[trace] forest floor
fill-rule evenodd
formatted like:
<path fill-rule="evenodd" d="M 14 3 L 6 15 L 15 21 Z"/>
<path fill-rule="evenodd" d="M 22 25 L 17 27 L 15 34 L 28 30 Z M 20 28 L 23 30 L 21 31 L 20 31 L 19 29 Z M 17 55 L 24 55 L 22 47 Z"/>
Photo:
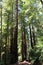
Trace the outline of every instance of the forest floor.
<path fill-rule="evenodd" d="M 38 62 L 33 63 L 33 64 L 28 61 L 25 60 L 25 61 L 18 62 L 12 65 L 42 65 L 42 63 Z"/>
<path fill-rule="evenodd" d="M 18 62 L 13 65 L 31 65 L 31 63 L 27 61 L 22 61 L 24 62 Z"/>

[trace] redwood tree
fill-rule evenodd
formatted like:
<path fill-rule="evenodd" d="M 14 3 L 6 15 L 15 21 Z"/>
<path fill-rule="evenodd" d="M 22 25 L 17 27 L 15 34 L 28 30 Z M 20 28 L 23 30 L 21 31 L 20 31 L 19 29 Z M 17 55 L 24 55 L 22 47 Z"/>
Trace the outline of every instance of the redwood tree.
<path fill-rule="evenodd" d="M 18 0 L 15 0 L 15 21 L 14 19 L 15 26 L 13 32 L 12 30 L 13 34 L 12 33 L 13 37 L 11 41 L 11 57 L 12 55 L 11 62 L 12 64 L 17 62 L 18 60 L 18 52 L 17 43 L 18 31 Z"/>

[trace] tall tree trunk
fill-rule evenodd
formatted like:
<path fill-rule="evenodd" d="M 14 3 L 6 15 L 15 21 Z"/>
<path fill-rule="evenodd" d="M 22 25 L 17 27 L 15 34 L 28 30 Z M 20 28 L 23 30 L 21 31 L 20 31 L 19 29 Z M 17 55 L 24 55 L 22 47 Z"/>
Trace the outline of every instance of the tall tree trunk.
<path fill-rule="evenodd" d="M 13 25 L 11 28 L 11 32 L 10 30 L 11 34 L 11 39 L 10 50 L 11 59 L 10 60 L 10 64 L 14 63 L 13 62 L 13 58 L 12 51 L 13 53 L 12 49 L 13 50 L 14 39 L 13 36 L 14 38 L 13 33 Z M 13 22 L 13 2 L 12 4 L 12 24 Z"/>
<path fill-rule="evenodd" d="M 34 48 L 33 44 L 32 35 L 32 31 L 31 24 L 29 24 L 30 33 L 30 37 L 31 47 Z"/>
<path fill-rule="evenodd" d="M 12 25 L 11 30 L 11 40 L 10 49 L 11 59 L 10 64 L 13 64 L 14 62 L 13 57 L 14 59 L 13 55 L 13 53 L 14 47 L 13 49 L 14 41 L 14 35 L 13 37 L 14 32 L 13 29 L 14 29 Z M 13 20 L 13 2 L 12 5 L 12 23 L 14 23 Z"/>
<path fill-rule="evenodd" d="M 33 41 L 34 47 L 36 45 L 35 34 L 34 28 L 32 24 L 33 34 Z"/>
<path fill-rule="evenodd" d="M 13 36 L 13 28 L 11 28 L 11 39 L 10 50 L 11 59 L 9 60 L 11 60 L 10 63 L 11 65 L 13 62 L 13 46 L 14 42 L 13 39 L 14 41 Z"/>
<path fill-rule="evenodd" d="M 14 59 L 13 57 L 14 63 L 18 61 L 18 50 L 17 45 L 18 47 L 17 43 L 18 33 L 18 0 L 15 0 L 16 5 L 15 3 L 16 6 L 15 11 L 16 11 L 15 20 L 15 25 L 16 25 L 14 29 L 14 48 L 13 46 L 14 50 L 13 52 L 14 54 Z"/>
<path fill-rule="evenodd" d="M 7 17 L 8 17 L 7 24 L 7 34 L 8 32 L 7 40 L 8 45 L 9 43 L 9 24 L 10 16 L 8 15 L 10 15 L 9 11 Z M 8 46 L 8 48 L 9 48 L 9 47 Z"/>
<path fill-rule="evenodd" d="M 12 64 L 17 62 L 18 60 L 18 52 L 17 43 L 18 31 L 18 0 L 15 0 L 15 4 L 16 2 L 15 7 L 15 21 L 14 34 L 14 39 L 12 38 L 13 39 L 12 42 L 13 40 L 11 47 L 11 56 L 12 54 L 11 62 Z"/>
<path fill-rule="evenodd" d="M 7 16 L 7 26 L 6 31 L 7 33 L 5 35 L 5 43 L 4 52 L 5 52 L 3 56 L 4 65 L 7 65 L 7 55 L 8 53 L 7 48 L 8 50 L 7 45 L 8 41 L 9 29 L 9 12 L 7 10 L 8 15 Z"/>
<path fill-rule="evenodd" d="M 1 53 L 2 41 L 2 5 L 1 8 L 1 14 L 0 12 L 1 16 L 1 18 L 0 22 L 1 20 L 0 24 L 1 28 L 0 26 L 0 62 L 1 60 Z"/>
<path fill-rule="evenodd" d="M 22 61 L 26 60 L 27 56 L 27 50 L 26 39 L 25 29 L 25 25 L 23 21 L 22 24 Z"/>

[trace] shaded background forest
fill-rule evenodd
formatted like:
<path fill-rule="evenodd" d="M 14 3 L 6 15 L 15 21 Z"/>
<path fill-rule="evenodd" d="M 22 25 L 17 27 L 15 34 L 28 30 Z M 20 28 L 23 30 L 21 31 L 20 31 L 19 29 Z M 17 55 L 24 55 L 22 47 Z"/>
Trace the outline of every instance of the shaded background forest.
<path fill-rule="evenodd" d="M 17 62 L 20 61 L 28 60 L 29 61 L 33 64 L 36 60 L 38 61 L 39 60 L 42 65 L 43 63 L 43 0 L 0 0 L 0 65 L 12 64 Z"/>

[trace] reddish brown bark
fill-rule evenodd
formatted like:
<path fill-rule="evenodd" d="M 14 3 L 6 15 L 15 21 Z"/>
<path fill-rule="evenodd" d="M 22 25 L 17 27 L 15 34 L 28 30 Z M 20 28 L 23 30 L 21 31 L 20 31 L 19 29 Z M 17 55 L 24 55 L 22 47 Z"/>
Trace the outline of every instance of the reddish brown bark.
<path fill-rule="evenodd" d="M 18 54 L 17 43 L 18 31 L 18 0 L 15 0 L 15 19 L 14 23 L 15 23 L 14 31 L 11 31 L 15 33 L 11 35 L 13 35 L 13 37 L 11 41 L 11 63 L 13 64 L 17 62 L 18 60 Z"/>

